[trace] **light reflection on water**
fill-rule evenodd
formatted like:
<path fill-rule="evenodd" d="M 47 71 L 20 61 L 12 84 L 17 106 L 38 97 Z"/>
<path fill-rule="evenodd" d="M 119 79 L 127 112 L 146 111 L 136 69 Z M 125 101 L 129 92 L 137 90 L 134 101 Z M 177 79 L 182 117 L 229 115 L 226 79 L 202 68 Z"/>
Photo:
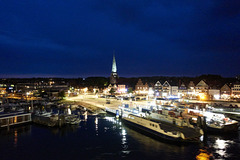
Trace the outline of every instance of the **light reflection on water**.
<path fill-rule="evenodd" d="M 239 159 L 239 155 L 240 155 L 238 150 L 240 149 L 240 144 L 238 139 L 239 135 L 239 133 L 237 133 L 235 134 L 216 135 L 209 135 L 206 137 L 205 144 L 205 148 L 206 148 L 210 151 L 214 158 L 215 159 L 221 160 L 230 159 Z"/>
<path fill-rule="evenodd" d="M 188 146 L 182 145 L 183 146 L 174 145 L 163 142 L 157 141 L 153 139 L 135 131 L 130 128 L 123 126 L 122 133 L 122 144 L 127 144 L 122 148 L 131 149 L 131 146 L 128 146 L 128 144 L 126 136 L 127 134 L 136 140 L 140 145 L 139 152 L 144 150 L 148 155 L 157 155 L 160 153 L 165 155 L 165 159 L 190 159 L 200 157 L 200 159 L 238 159 L 237 157 L 240 155 L 237 150 L 237 152 L 228 151 L 229 148 L 234 149 L 236 146 L 239 150 L 240 148 L 239 138 L 238 134 L 231 135 L 226 138 L 226 137 L 218 135 L 206 135 L 204 136 L 205 142 L 202 143 L 198 145 L 186 145 Z M 122 127 L 121 122 L 120 122 L 113 117 L 107 117 L 106 119 L 114 124 L 119 124 L 120 128 Z M 135 151 L 138 152 L 138 149 L 137 151 L 135 147 Z M 199 156 L 199 155 L 203 155 L 204 156 Z M 178 156 L 181 155 L 181 157 Z"/>
<path fill-rule="evenodd" d="M 17 147 L 18 135 L 18 131 L 16 129 L 14 132 L 14 147 Z"/>
<path fill-rule="evenodd" d="M 59 129 L 60 128 L 50 128 L 34 125 L 29 125 L 13 128 L 8 132 L 5 130 L 0 130 L 0 151 L 5 153 L 7 156 L 0 159 L 18 159 L 19 155 L 23 155 L 28 154 L 29 156 L 24 159 L 68 159 L 70 154 L 72 159 L 76 159 L 76 157 L 85 157 L 82 159 L 164 159 L 196 159 L 202 152 L 213 155 L 214 159 L 238 159 L 240 155 L 239 153 L 240 149 L 239 137 L 238 134 L 227 136 L 208 135 L 204 137 L 204 142 L 200 144 L 178 145 L 170 144 L 153 139 L 138 132 L 124 125 L 121 120 L 114 117 L 107 117 L 103 118 L 97 117 L 88 117 L 87 121 L 81 122 L 79 126 L 71 126 Z M 12 154 L 13 151 L 15 155 Z"/>
<path fill-rule="evenodd" d="M 225 140 L 218 138 L 217 138 L 213 146 L 215 148 L 217 155 L 218 153 L 221 157 L 225 158 L 229 158 L 230 154 L 229 156 L 227 152 L 227 148 L 229 148 L 233 143 L 234 145 L 234 142 L 230 140 Z"/>

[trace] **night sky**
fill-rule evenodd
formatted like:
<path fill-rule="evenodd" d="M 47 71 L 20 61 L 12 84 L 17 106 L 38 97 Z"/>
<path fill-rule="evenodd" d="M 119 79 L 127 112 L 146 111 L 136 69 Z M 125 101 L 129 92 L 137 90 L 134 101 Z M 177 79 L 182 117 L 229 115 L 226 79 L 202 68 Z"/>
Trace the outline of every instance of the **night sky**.
<path fill-rule="evenodd" d="M 219 74 L 225 77 L 233 77 L 240 73 L 240 0 L 202 0 L 198 1 L 192 0 L 174 0 L 170 1 L 162 0 L 158 0 L 154 1 L 150 0 L 94 0 L 0 0 L 0 77 L 77 77 L 100 76 L 110 76 L 113 52 L 115 51 L 119 77 L 150 76 L 197 76 L 203 74 Z"/>

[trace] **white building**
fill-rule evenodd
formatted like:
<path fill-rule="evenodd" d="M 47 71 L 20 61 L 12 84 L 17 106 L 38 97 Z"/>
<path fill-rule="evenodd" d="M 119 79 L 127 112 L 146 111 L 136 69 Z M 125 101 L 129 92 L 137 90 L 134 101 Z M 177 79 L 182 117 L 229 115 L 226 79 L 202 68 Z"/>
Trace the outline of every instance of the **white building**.
<path fill-rule="evenodd" d="M 220 90 L 218 89 L 209 89 L 208 93 L 211 99 L 216 100 L 220 99 Z"/>

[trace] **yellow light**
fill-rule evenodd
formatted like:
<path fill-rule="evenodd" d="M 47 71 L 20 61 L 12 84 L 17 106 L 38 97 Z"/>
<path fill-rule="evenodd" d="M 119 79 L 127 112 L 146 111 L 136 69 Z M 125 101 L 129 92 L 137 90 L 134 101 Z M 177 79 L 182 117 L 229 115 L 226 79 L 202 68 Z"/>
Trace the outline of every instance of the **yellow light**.
<path fill-rule="evenodd" d="M 199 94 L 200 100 L 206 100 L 206 95 L 204 93 L 201 93 Z"/>
<path fill-rule="evenodd" d="M 84 92 L 87 92 L 88 90 L 87 86 L 86 88 L 83 89 Z"/>

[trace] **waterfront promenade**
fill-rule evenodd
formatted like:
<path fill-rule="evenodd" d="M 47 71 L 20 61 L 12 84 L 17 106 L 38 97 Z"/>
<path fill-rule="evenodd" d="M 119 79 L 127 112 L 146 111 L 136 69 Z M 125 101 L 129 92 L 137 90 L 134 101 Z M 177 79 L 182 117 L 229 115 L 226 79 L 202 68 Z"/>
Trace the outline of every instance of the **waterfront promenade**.
<path fill-rule="evenodd" d="M 67 102 L 68 101 L 72 101 L 79 105 L 80 105 L 86 108 L 94 111 L 95 110 L 108 108 L 113 109 L 118 109 L 118 107 L 124 104 L 128 104 L 130 106 L 128 107 L 145 106 L 149 106 L 154 105 L 157 103 L 153 100 L 142 100 L 138 101 L 122 100 L 118 100 L 114 98 L 99 98 L 100 96 L 89 94 L 83 95 L 84 94 L 74 97 L 66 97 Z M 206 101 L 190 100 L 184 100 L 189 102 L 187 103 L 200 103 L 217 104 L 221 104 L 224 106 L 229 106 L 230 104 L 233 106 L 238 105 L 236 106 L 240 107 L 240 103 L 238 102 L 219 101 Z M 110 104 L 106 104 L 107 100 L 110 101 Z"/>
<path fill-rule="evenodd" d="M 72 97 L 67 97 L 66 100 L 71 101 L 77 102 L 75 103 L 81 105 L 84 107 L 88 109 L 91 109 L 95 107 L 96 111 L 98 109 L 96 108 L 105 109 L 107 106 L 107 108 L 114 109 L 118 109 L 118 107 L 124 104 L 128 104 L 130 107 L 134 107 L 138 105 L 143 106 L 147 106 L 151 104 L 151 102 L 149 101 L 144 100 L 142 101 L 136 101 L 122 100 L 118 100 L 114 98 L 114 99 L 99 98 L 95 95 L 78 95 L 80 96 Z M 110 102 L 110 104 L 106 104 L 107 100 L 111 101 Z"/>

